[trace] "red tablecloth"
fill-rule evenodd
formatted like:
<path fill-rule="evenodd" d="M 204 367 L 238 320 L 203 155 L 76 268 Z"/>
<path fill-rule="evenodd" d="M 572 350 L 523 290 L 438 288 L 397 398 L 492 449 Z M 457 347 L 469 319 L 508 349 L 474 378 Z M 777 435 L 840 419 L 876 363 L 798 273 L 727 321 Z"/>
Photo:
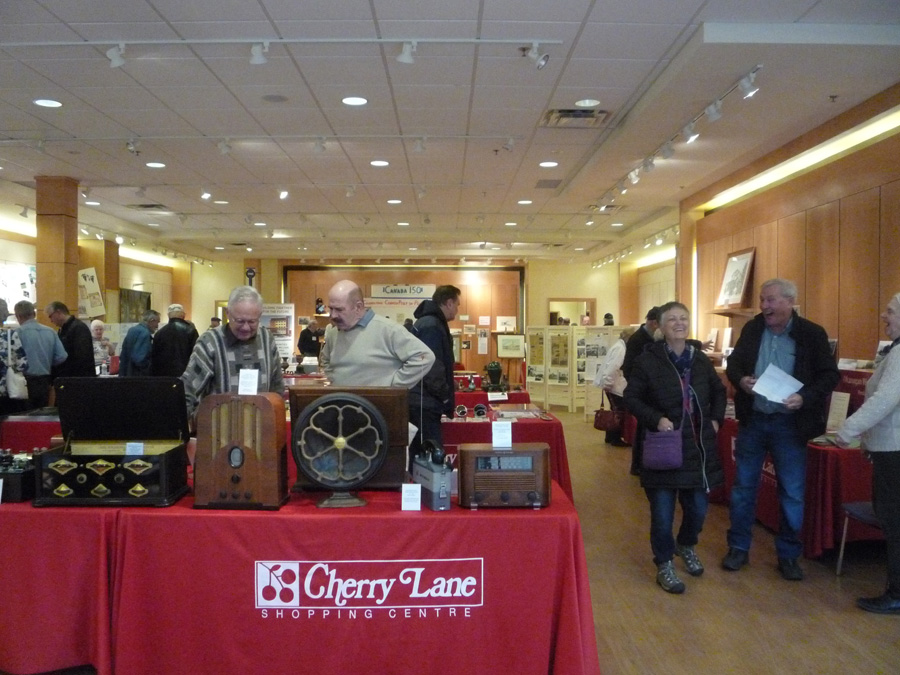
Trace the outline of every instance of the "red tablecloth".
<path fill-rule="evenodd" d="M 370 505 L 357 509 L 317 509 L 309 499 L 296 497 L 278 512 L 193 511 L 189 497 L 168 509 L 122 509 L 116 547 L 113 623 L 116 671 L 133 675 L 144 673 L 431 673 L 600 673 L 581 531 L 576 511 L 556 484 L 551 507 L 540 510 L 462 510 L 455 506 L 450 512 L 401 511 L 398 493 L 365 493 Z M 342 605 L 328 593 L 353 580 L 358 584 L 343 586 L 350 598 Z M 280 594 L 271 599 L 266 586 L 273 586 Z M 456 580 L 442 586 L 439 577 Z M 459 594 L 442 595 L 442 587 Z"/>
<path fill-rule="evenodd" d="M 801 534 L 806 558 L 815 558 L 839 545 L 844 517 L 841 505 L 846 502 L 871 500 L 872 467 L 862 455 L 861 451 L 809 444 L 807 448 L 807 468 L 803 530 Z M 757 502 L 756 518 L 764 526 L 774 531 L 778 529 L 780 515 L 777 492 L 777 481 L 771 459 L 767 456 L 764 462 Z M 735 420 L 726 420 L 718 439 L 718 449 L 726 477 L 725 489 L 711 494 L 711 500 L 727 504 L 735 473 L 734 446 L 738 426 Z M 852 520 L 848 529 L 847 541 L 878 539 L 883 537 L 880 530 Z"/>
<path fill-rule="evenodd" d="M 92 664 L 100 675 L 111 674 L 110 589 L 112 554 L 118 508 L 35 508 L 29 503 L 2 503 L 0 507 L 0 545 L 2 556 L 0 566 L 0 671 L 16 673 L 34 673 Z"/>
<path fill-rule="evenodd" d="M 523 391 L 513 391 L 507 393 L 507 400 L 503 401 L 489 401 L 487 392 L 477 390 L 472 392 L 464 391 L 457 391 L 454 396 L 456 405 L 464 405 L 471 411 L 475 405 L 482 403 L 486 405 L 491 403 L 498 404 L 508 403 L 523 404 L 531 403 L 530 393 Z"/>
<path fill-rule="evenodd" d="M 18 452 L 30 452 L 35 448 L 51 448 L 50 438 L 61 435 L 61 428 L 58 416 L 39 416 L 17 415 L 7 417 L 0 425 L 0 447 Z"/>
<path fill-rule="evenodd" d="M 531 442 L 546 442 L 550 447 L 550 466 L 552 479 L 558 482 L 569 498 L 573 501 L 573 493 L 566 448 L 563 426 L 557 418 L 551 415 L 552 420 L 530 419 L 519 419 L 512 423 L 512 443 Z M 492 426 L 490 422 L 460 421 L 446 421 L 442 423 L 442 434 L 445 451 L 449 454 L 458 455 L 458 445 L 465 443 L 491 443 L 492 435 Z"/>

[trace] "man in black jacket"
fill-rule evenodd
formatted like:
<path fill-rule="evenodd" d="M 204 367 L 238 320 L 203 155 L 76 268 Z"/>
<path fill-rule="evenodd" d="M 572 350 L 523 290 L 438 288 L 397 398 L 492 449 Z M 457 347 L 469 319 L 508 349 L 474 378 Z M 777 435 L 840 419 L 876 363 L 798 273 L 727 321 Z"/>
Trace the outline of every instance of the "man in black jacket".
<path fill-rule="evenodd" d="M 410 422 L 419 429 L 410 447 L 410 455 L 420 454 L 423 438 L 442 446 L 441 414 L 452 418 L 454 409 L 454 383 L 453 372 L 454 360 L 452 339 L 448 323 L 456 318 L 460 303 L 461 289 L 451 285 L 441 285 L 435 291 L 431 300 L 424 300 L 413 313 L 416 318 L 413 333 L 432 350 L 435 356 L 435 362 L 427 375 L 410 390 L 409 401 Z"/>
<path fill-rule="evenodd" d="M 161 376 L 180 377 L 184 372 L 198 337 L 198 332 L 195 326 L 185 319 L 185 311 L 182 305 L 176 303 L 169 306 L 167 312 L 169 322 L 157 331 L 153 338 L 151 353 L 151 373 L 155 376 Z"/>
<path fill-rule="evenodd" d="M 735 572 L 748 563 L 761 470 L 767 452 L 771 455 L 779 484 L 780 524 L 775 543 L 780 574 L 787 580 L 798 581 L 803 579 L 803 572 L 797 561 L 803 550 L 799 536 L 803 521 L 807 442 L 826 430 L 826 400 L 839 381 L 839 373 L 829 347 L 826 331 L 820 326 L 799 316 L 794 310 L 797 294 L 795 283 L 777 278 L 763 282 L 760 293 L 760 313 L 746 324 L 727 363 L 726 373 L 735 390 L 735 409 L 739 424 L 735 448 L 736 474 L 731 493 L 730 516 L 731 525 L 727 534 L 728 552 L 722 562 L 723 569 Z M 773 366 L 801 382 L 800 390 L 779 401 L 770 400 L 754 392 L 753 387 L 766 370 Z"/>
<path fill-rule="evenodd" d="M 644 351 L 646 347 L 655 341 L 655 334 L 659 328 L 660 308 L 654 305 L 646 314 L 645 321 L 631 336 L 627 341 L 625 354 L 622 365 L 622 373 L 627 383 L 635 361 Z M 641 447 L 642 427 L 638 424 L 632 444 L 632 458 L 630 474 L 636 476 L 640 475 L 641 461 Z"/>
<path fill-rule="evenodd" d="M 59 301 L 52 301 L 45 310 L 49 319 L 58 329 L 58 335 L 68 356 L 66 360 L 51 368 L 51 379 L 54 380 L 58 377 L 80 377 L 96 375 L 93 353 L 93 339 L 89 327 L 82 321 L 70 315 L 67 305 Z"/>

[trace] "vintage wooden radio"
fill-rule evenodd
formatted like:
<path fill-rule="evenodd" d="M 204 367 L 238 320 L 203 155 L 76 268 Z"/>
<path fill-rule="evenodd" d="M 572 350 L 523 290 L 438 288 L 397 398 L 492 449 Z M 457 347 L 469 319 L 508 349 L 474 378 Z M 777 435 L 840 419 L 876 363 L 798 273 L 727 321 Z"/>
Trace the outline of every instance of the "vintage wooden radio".
<path fill-rule="evenodd" d="M 388 452 L 379 470 L 365 482 L 364 489 L 371 490 L 386 489 L 399 490 L 405 479 L 406 471 L 406 448 L 409 436 L 408 425 L 408 390 L 404 388 L 382 387 L 344 387 L 318 385 L 289 387 L 289 396 L 292 426 L 298 423 L 307 407 L 317 399 L 328 394 L 341 393 L 353 394 L 364 398 L 376 408 L 386 422 Z M 297 491 L 326 489 L 314 484 L 298 466 L 298 480 L 292 490 Z"/>
<path fill-rule="evenodd" d="M 197 412 L 197 446 L 194 465 L 194 508 L 239 509 L 260 509 L 277 510 L 289 497 L 287 482 L 287 453 L 285 445 L 285 409 L 283 397 L 272 392 L 255 395 L 216 394 L 203 397 Z"/>
<path fill-rule="evenodd" d="M 64 445 L 35 456 L 36 486 L 35 506 L 82 505 L 115 506 L 141 505 L 168 506 L 187 493 L 187 452 L 188 426 L 183 382 L 178 378 L 158 377 L 98 378 L 90 376 L 56 379 L 57 401 Z"/>
<path fill-rule="evenodd" d="M 460 444 L 459 449 L 459 505 L 466 508 L 525 507 L 539 508 L 550 505 L 550 492 L 549 445 L 545 443 L 513 443 L 511 448 L 496 448 L 490 444 Z"/>

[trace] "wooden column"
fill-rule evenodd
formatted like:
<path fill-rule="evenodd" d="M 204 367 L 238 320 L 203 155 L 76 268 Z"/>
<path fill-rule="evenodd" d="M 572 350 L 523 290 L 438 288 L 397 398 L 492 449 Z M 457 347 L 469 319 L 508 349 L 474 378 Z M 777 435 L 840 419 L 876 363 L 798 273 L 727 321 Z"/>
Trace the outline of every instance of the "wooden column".
<path fill-rule="evenodd" d="M 41 323 L 50 324 L 43 310 L 51 301 L 59 300 L 65 303 L 70 309 L 78 307 L 78 295 L 77 276 L 79 261 L 77 237 L 78 182 L 74 178 L 51 176 L 36 176 L 36 227 L 37 231 L 36 250 L 36 300 L 37 318 Z"/>

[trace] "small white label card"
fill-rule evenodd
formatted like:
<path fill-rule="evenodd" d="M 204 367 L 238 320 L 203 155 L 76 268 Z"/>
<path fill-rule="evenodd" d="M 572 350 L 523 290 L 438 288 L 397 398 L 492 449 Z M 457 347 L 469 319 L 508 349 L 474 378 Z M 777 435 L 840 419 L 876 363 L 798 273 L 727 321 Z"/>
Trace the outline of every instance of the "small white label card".
<path fill-rule="evenodd" d="M 507 392 L 487 392 L 488 401 L 507 401 L 508 397 Z"/>
<path fill-rule="evenodd" d="M 850 394 L 845 392 L 832 391 L 831 398 L 826 427 L 826 432 L 836 432 L 847 418 L 850 398 Z"/>
<path fill-rule="evenodd" d="M 144 455 L 144 442 L 126 442 L 125 447 L 125 456 Z"/>
<path fill-rule="evenodd" d="M 492 423 L 492 443 L 494 447 L 503 448 L 512 448 L 512 421 L 496 421 Z"/>
<path fill-rule="evenodd" d="M 239 371 L 239 380 L 238 395 L 258 395 L 259 369 L 243 369 Z"/>
<path fill-rule="evenodd" d="M 421 510 L 421 484 L 417 483 L 402 483 L 401 510 L 406 511 L 416 511 Z"/>

